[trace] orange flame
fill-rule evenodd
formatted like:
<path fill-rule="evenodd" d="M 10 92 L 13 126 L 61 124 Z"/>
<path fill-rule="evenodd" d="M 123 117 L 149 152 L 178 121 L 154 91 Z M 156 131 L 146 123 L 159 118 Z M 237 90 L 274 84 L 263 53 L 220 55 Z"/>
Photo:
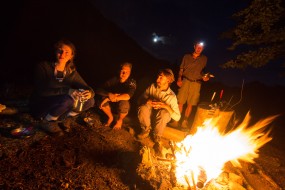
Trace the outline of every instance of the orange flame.
<path fill-rule="evenodd" d="M 175 154 L 176 160 L 176 173 L 177 183 L 181 185 L 187 186 L 195 184 L 196 185 L 199 179 L 199 175 L 202 171 L 206 172 L 207 181 L 218 177 L 221 172 L 226 162 L 231 161 L 234 166 L 241 167 L 241 165 L 238 160 L 242 160 L 247 162 L 254 163 L 254 159 L 258 157 L 258 149 L 273 139 L 269 136 L 270 130 L 266 130 L 266 126 L 274 120 L 278 116 L 272 116 L 265 119 L 261 120 L 252 126 L 248 127 L 250 119 L 249 113 L 247 113 L 246 117 L 240 125 L 226 134 L 221 134 L 218 129 L 214 124 L 218 121 L 214 119 L 207 119 L 200 128 L 199 126 L 195 135 L 189 135 L 182 141 L 176 144 L 177 148 Z"/>

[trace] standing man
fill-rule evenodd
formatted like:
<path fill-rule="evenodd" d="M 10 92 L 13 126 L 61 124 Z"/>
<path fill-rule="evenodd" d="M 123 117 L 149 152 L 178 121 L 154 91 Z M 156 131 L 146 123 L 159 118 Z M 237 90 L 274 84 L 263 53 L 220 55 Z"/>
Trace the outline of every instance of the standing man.
<path fill-rule="evenodd" d="M 129 99 L 133 96 L 136 89 L 136 82 L 134 79 L 130 78 L 132 68 L 132 64 L 128 62 L 123 62 L 125 63 L 121 64 L 119 76 L 115 76 L 110 79 L 104 83 L 102 87 L 97 89 L 96 93 L 102 97 L 102 101 L 99 106 L 102 111 L 108 116 L 108 120 L 107 121 L 104 125 L 107 127 L 111 127 L 110 126 L 113 121 L 114 117 L 112 111 L 111 106 L 115 109 L 117 109 L 118 114 L 119 112 L 119 117 L 114 126 L 113 129 L 121 129 L 122 123 L 123 125 L 123 120 L 127 115 L 130 109 L 130 104 Z"/>
<path fill-rule="evenodd" d="M 142 131 L 137 137 L 141 139 L 148 137 L 152 129 L 152 136 L 155 143 L 154 148 L 157 154 L 161 155 L 162 147 L 160 140 L 165 128 L 167 123 L 172 119 L 178 122 L 181 116 L 179 111 L 177 99 L 175 93 L 170 89 L 170 85 L 174 80 L 174 75 L 171 69 L 164 69 L 159 71 L 156 83 L 151 84 L 145 91 L 142 95 L 139 100 L 139 104 L 138 117 Z"/>
<path fill-rule="evenodd" d="M 192 110 L 192 107 L 197 105 L 198 101 L 199 103 L 201 85 L 202 81 L 208 81 L 209 79 L 208 75 L 203 75 L 203 70 L 206 66 L 207 62 L 207 57 L 201 53 L 203 52 L 204 46 L 203 42 L 196 42 L 194 45 L 194 52 L 190 54 L 185 54 L 181 63 L 178 75 L 177 84 L 179 88 L 177 96 L 178 100 L 179 107 L 180 113 L 182 113 L 184 104 L 187 103 L 187 105 L 182 123 L 181 128 L 189 128 L 188 120 Z"/>

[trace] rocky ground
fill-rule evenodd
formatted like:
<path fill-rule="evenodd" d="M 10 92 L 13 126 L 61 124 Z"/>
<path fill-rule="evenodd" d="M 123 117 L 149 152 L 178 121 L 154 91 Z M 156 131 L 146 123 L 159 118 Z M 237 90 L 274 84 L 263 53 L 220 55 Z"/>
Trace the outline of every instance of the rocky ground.
<path fill-rule="evenodd" d="M 126 120 L 121 130 L 114 130 L 102 126 L 102 119 L 105 119 L 98 110 L 92 109 L 75 118 L 71 118 L 65 121 L 64 125 L 71 129 L 62 137 L 54 137 L 47 134 L 39 128 L 38 122 L 31 117 L 26 108 L 26 103 L 25 98 L 21 97 L 17 100 L 12 97 L 14 101 L 6 102 L 6 105 L 17 108 L 18 112 L 11 115 L 0 114 L 0 189 L 117 189 L 180 189 L 171 183 L 170 174 L 168 170 L 163 168 L 164 162 L 159 161 L 155 157 L 151 158 L 151 166 L 142 165 L 143 157 L 142 151 L 144 147 L 151 146 L 152 142 L 148 140 L 141 142 L 135 140 L 134 135 L 138 130 L 138 126 L 134 115 L 130 115 Z M 262 190 L 266 190 L 285 189 L 285 153 L 269 142 L 260 149 L 260 155 L 255 164 L 242 163 L 243 168 L 235 168 L 228 162 L 227 166 L 229 173 L 234 173 L 242 178 L 242 185 L 238 188 Z M 28 135 L 24 136 L 16 136 L 12 134 L 13 129 L 21 128 L 30 129 Z M 91 126 L 83 120 L 87 117 L 93 118 Z M 164 139 L 165 146 L 168 140 Z"/>

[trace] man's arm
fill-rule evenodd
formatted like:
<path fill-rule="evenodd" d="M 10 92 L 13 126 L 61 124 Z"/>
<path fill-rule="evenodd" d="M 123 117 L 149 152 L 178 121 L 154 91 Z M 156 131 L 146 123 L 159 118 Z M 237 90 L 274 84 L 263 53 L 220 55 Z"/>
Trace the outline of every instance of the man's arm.
<path fill-rule="evenodd" d="M 175 121 L 179 121 L 181 116 L 178 106 L 177 101 L 175 103 L 174 100 L 172 100 L 170 105 L 167 104 L 163 102 L 152 102 L 152 107 L 155 109 L 162 109 L 162 108 L 167 110 L 169 113 L 172 119 L 177 120 Z"/>
<path fill-rule="evenodd" d="M 136 88 L 136 81 L 134 79 L 130 79 L 128 82 L 128 91 L 126 93 L 118 94 L 117 93 L 116 100 L 116 101 L 125 100 L 130 100 L 130 98 L 134 95 Z"/>
<path fill-rule="evenodd" d="M 182 80 L 183 68 L 180 68 L 178 74 L 178 75 L 177 81 L 181 80 L 180 81 Z"/>
<path fill-rule="evenodd" d="M 184 55 L 182 59 L 182 61 L 180 65 L 177 79 L 177 86 L 180 87 L 182 86 L 182 78 L 186 62 L 186 55 Z"/>
<path fill-rule="evenodd" d="M 148 100 L 150 97 L 150 90 L 151 86 L 150 86 L 143 92 L 144 93 L 140 95 L 138 99 L 138 104 L 139 106 L 143 104 L 146 104 Z"/>
<path fill-rule="evenodd" d="M 180 68 L 178 74 L 177 82 L 177 86 L 180 87 L 182 86 L 182 80 L 183 68 Z"/>
<path fill-rule="evenodd" d="M 116 102 L 122 100 L 129 100 L 130 99 L 130 95 L 126 93 L 124 94 L 116 94 L 115 101 Z"/>

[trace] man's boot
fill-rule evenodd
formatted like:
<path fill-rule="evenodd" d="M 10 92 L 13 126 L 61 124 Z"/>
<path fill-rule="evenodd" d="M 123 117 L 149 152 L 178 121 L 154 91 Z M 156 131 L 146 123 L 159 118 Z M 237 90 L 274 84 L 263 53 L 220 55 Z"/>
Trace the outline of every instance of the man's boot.
<path fill-rule="evenodd" d="M 140 140 L 144 139 L 148 137 L 150 132 L 150 127 L 149 127 L 145 129 L 142 129 L 141 133 L 137 135 L 137 138 Z"/>
<path fill-rule="evenodd" d="M 188 119 L 184 119 L 182 122 L 181 127 L 183 129 L 189 129 L 190 128 L 189 124 Z"/>
<path fill-rule="evenodd" d="M 156 156 L 161 157 L 163 157 L 162 150 L 163 150 L 163 146 L 161 141 L 161 137 L 159 136 L 155 136 L 154 139 L 154 143 L 155 143 L 153 147 L 153 148 L 155 152 Z"/>
<path fill-rule="evenodd" d="M 176 121 L 174 120 L 170 122 L 167 124 L 171 127 L 175 128 L 179 128 L 180 126 L 180 125 L 179 121 Z"/>

